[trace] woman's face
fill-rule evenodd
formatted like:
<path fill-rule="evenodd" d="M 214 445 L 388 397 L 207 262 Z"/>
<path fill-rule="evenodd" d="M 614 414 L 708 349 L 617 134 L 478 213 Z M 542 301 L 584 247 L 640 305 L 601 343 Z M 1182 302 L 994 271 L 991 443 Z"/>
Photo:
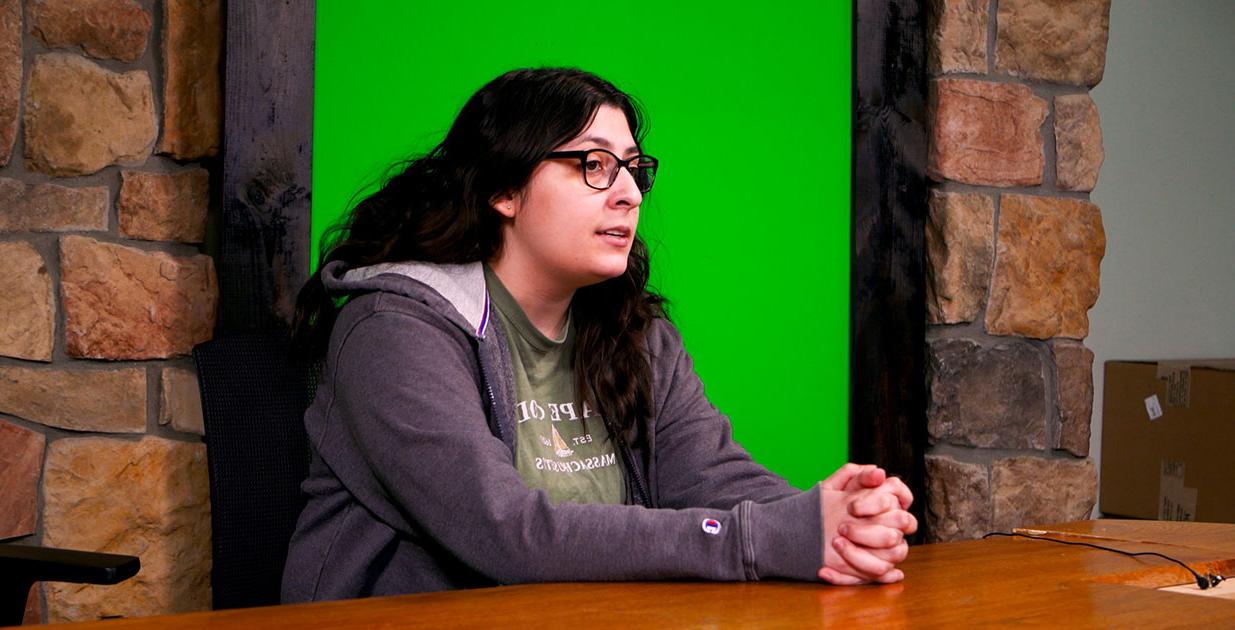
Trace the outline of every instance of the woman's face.
<path fill-rule="evenodd" d="M 494 208 L 507 218 L 503 227 L 503 243 L 499 257 L 504 268 L 545 289 L 570 291 L 623 274 L 636 230 L 642 196 L 631 174 L 622 168 L 614 184 L 606 190 L 597 190 L 586 185 L 579 159 L 547 159 L 536 166 L 526 188 L 515 194 L 494 198 Z M 588 126 L 579 135 L 553 150 L 560 151 L 606 149 L 625 159 L 639 153 L 623 112 L 613 106 L 601 106 Z"/>

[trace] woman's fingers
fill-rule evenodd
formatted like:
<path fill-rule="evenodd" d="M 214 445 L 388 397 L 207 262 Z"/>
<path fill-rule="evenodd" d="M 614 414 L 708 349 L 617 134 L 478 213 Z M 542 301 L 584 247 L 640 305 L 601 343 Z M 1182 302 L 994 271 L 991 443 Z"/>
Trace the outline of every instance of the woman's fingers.
<path fill-rule="evenodd" d="M 872 580 L 858 577 L 852 575 L 836 569 L 828 568 L 824 568 L 819 571 L 818 576 L 820 579 L 831 584 L 841 586 L 863 585 L 874 582 L 882 584 L 891 584 L 904 580 L 904 572 L 899 569 L 894 569 Z"/>
<path fill-rule="evenodd" d="M 888 478 L 886 471 L 875 465 L 862 465 L 851 463 L 847 463 L 838 470 L 821 482 L 823 489 L 832 490 L 854 491 L 866 488 L 877 488 L 883 485 Z"/>
<path fill-rule="evenodd" d="M 864 467 L 854 463 L 846 463 L 840 468 L 821 482 L 822 489 L 827 490 L 845 490 L 852 480 L 860 474 Z"/>
<path fill-rule="evenodd" d="M 912 496 L 907 487 L 898 479 L 892 478 L 881 487 L 853 493 L 855 497 L 848 510 L 851 516 L 860 517 L 872 516 L 896 509 L 905 510 L 912 504 Z"/>
<path fill-rule="evenodd" d="M 903 538 L 917 531 L 917 519 L 905 510 L 912 501 L 912 495 L 901 480 L 887 477 L 886 472 L 876 466 L 846 465 L 822 484 L 823 488 L 820 507 L 824 525 L 825 552 L 823 566 L 818 573 L 820 579 L 838 585 L 862 584 L 871 582 L 890 583 L 904 580 L 904 573 L 895 566 L 908 556 L 908 545 Z"/>
<path fill-rule="evenodd" d="M 869 550 L 841 536 L 836 536 L 832 542 L 833 548 L 842 559 L 861 576 L 867 579 L 874 579 L 887 573 L 895 568 L 893 564 L 876 556 Z"/>
<path fill-rule="evenodd" d="M 823 567 L 818 573 L 818 577 L 824 581 L 836 585 L 857 585 L 869 583 L 870 580 L 863 579 L 837 570 L 829 567 Z"/>
<path fill-rule="evenodd" d="M 899 501 L 901 510 L 906 510 L 912 505 L 913 499 L 912 493 L 905 483 L 899 477 L 887 477 L 886 481 L 882 484 L 882 489 L 892 493 Z"/>
<path fill-rule="evenodd" d="M 871 488 L 878 488 L 886 482 L 887 478 L 886 471 L 877 466 L 871 465 L 863 466 L 856 478 L 857 483 L 854 487 L 848 489 Z"/>
<path fill-rule="evenodd" d="M 892 516 L 897 522 L 893 526 L 900 530 L 906 535 L 913 535 L 918 529 L 918 522 L 915 516 L 907 511 L 902 510 Z"/>
<path fill-rule="evenodd" d="M 895 565 L 899 564 L 907 558 L 909 551 L 909 544 L 902 542 L 892 547 L 881 549 L 869 549 L 872 555 Z"/>
<path fill-rule="evenodd" d="M 890 493 L 872 490 L 859 494 L 848 504 L 847 511 L 850 516 L 861 518 L 876 516 L 897 508 L 899 504 L 898 499 Z"/>
<path fill-rule="evenodd" d="M 894 569 L 875 579 L 874 581 L 884 584 L 890 584 L 904 580 L 904 573 L 899 569 Z"/>
<path fill-rule="evenodd" d="M 877 465 L 861 465 L 853 463 L 847 463 L 820 483 L 823 489 L 828 490 L 851 491 L 866 489 L 877 489 L 891 493 L 898 498 L 901 509 L 908 509 L 913 500 L 912 493 L 900 478 L 888 475 L 886 471 Z"/>
<path fill-rule="evenodd" d="M 830 550 L 828 564 L 817 573 L 820 579 L 835 585 L 854 585 L 875 582 L 887 584 L 904 580 L 904 573 L 900 569 L 894 568 L 879 576 L 862 575 L 860 571 L 854 569 L 836 550 Z M 908 553 L 908 545 L 903 543 L 892 549 L 871 550 L 871 554 L 895 564 L 904 560 Z"/>
<path fill-rule="evenodd" d="M 870 548 L 859 544 L 845 536 L 837 535 L 825 554 L 825 565 L 818 573 L 820 579 L 836 585 L 852 585 L 872 582 L 885 583 L 893 583 L 904 579 L 904 573 L 895 566 L 904 561 L 908 555 L 909 547 L 904 540 L 888 548 Z"/>
<path fill-rule="evenodd" d="M 875 523 L 846 523 L 839 526 L 838 533 L 853 542 L 872 549 L 883 549 L 895 547 L 905 539 L 902 530 Z"/>
<path fill-rule="evenodd" d="M 901 509 L 893 509 L 871 517 L 863 519 L 871 523 L 894 529 L 905 535 L 910 535 L 916 532 L 918 527 L 917 519 L 911 513 Z"/>

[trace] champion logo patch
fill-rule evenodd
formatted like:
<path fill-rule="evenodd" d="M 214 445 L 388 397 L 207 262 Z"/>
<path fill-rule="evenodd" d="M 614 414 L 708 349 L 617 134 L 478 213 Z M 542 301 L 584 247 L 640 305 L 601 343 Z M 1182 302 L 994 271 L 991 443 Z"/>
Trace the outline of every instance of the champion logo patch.
<path fill-rule="evenodd" d="M 710 535 L 716 535 L 720 533 L 721 527 L 720 522 L 714 519 L 709 518 L 703 520 L 701 525 L 704 532 Z"/>

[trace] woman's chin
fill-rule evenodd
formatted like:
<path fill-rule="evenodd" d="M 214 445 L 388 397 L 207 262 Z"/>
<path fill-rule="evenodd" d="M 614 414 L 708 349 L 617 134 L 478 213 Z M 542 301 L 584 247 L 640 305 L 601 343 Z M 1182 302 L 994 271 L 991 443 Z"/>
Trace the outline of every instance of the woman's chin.
<path fill-rule="evenodd" d="M 607 264 L 601 264 L 593 267 L 588 275 L 591 276 L 592 281 L 587 284 L 592 285 L 623 275 L 626 271 L 627 267 L 626 260 L 624 259 L 619 262 L 614 262 Z"/>
<path fill-rule="evenodd" d="M 615 278 L 624 275 L 627 269 L 627 258 L 623 257 L 620 261 L 616 261 L 605 268 L 604 273 L 605 279 Z"/>

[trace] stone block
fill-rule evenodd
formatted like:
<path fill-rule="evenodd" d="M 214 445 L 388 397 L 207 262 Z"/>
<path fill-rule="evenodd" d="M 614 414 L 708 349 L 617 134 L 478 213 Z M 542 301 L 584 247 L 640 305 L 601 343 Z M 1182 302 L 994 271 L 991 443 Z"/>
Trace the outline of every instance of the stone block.
<path fill-rule="evenodd" d="M 1093 380 L 1093 352 L 1078 342 L 1056 340 L 1051 345 L 1057 369 L 1059 422 L 1055 435 L 1054 448 L 1066 450 L 1083 458 L 1089 454 L 1092 410 L 1094 393 Z"/>
<path fill-rule="evenodd" d="M 1064 459 L 1048 459 L 1030 456 L 997 459 L 991 466 L 991 487 L 993 507 L 992 528 L 996 531 L 1008 531 L 1017 527 L 1031 527 L 1085 519 L 1090 517 L 1097 495 L 1097 474 L 1093 463 L 1088 460 Z"/>
<path fill-rule="evenodd" d="M 0 0 L 0 166 L 6 166 L 11 159 L 18 128 L 18 121 L 21 108 L 21 98 L 23 75 L 22 14 L 22 3 L 18 0 Z"/>
<path fill-rule="evenodd" d="M 969 322 L 977 318 L 986 300 L 994 254 L 994 199 L 988 195 L 932 191 L 925 233 L 925 241 L 927 250 L 926 283 L 928 323 L 937 324 Z"/>
<path fill-rule="evenodd" d="M 134 0 L 30 0 L 28 6 L 32 33 L 52 48 L 79 48 L 87 54 L 97 58 L 116 59 L 133 63 L 144 53 L 152 24 L 151 15 Z"/>
<path fill-rule="evenodd" d="M 109 191 L 106 186 L 88 187 L 67 187 L 49 183 L 40 183 L 31 187 L 16 179 L 0 178 L 0 232 L 34 231 L 38 232 L 57 231 L 104 231 L 108 229 Z"/>
<path fill-rule="evenodd" d="M 204 435 L 204 427 L 199 386 L 196 374 L 193 370 L 182 368 L 167 368 L 162 371 L 160 394 L 160 424 L 167 425 L 180 432 Z"/>
<path fill-rule="evenodd" d="M 44 259 L 30 244 L 20 241 L 0 243 L 0 295 L 4 296 L 0 301 L 0 355 L 36 361 L 52 361 L 55 319 L 55 308 L 51 281 Z"/>
<path fill-rule="evenodd" d="M 30 368 L 0 365 L 0 412 L 49 426 L 70 430 L 127 433 L 144 433 L 146 425 L 146 370 L 141 368 L 123 368 L 111 370 Z"/>
<path fill-rule="evenodd" d="M 150 79 L 145 71 L 111 72 L 77 55 L 65 53 L 49 53 L 36 57 L 30 70 L 25 109 L 25 152 L 28 167 L 51 175 L 64 176 L 87 175 L 113 164 L 138 164 L 149 156 L 157 134 L 157 127 Z"/>
<path fill-rule="evenodd" d="M 1056 96 L 1055 101 L 1055 129 L 1057 164 L 1057 185 L 1061 190 L 1080 191 L 1092 191 L 1096 184 L 1104 157 L 1101 128 L 1097 107 L 1089 94 Z"/>
<path fill-rule="evenodd" d="M 1082 339 L 1088 335 L 1088 311 L 1096 302 L 1099 292 L 1099 266 L 1105 251 L 1105 239 L 1099 207 L 1085 200 L 1007 194 L 1002 196 L 997 241 L 997 254 L 985 324 L 988 332 L 997 335 L 1016 335 L 1041 339 L 1056 337 Z"/>
<path fill-rule="evenodd" d="M 973 73 L 986 74 L 988 65 L 987 56 L 987 38 L 989 15 L 989 0 L 930 0 L 928 6 L 929 15 L 928 48 L 928 67 L 931 74 L 950 73 Z"/>
<path fill-rule="evenodd" d="M 1040 129 L 1047 115 L 1047 104 L 1025 85 L 987 82 L 963 79 L 941 79 L 930 82 L 930 144 L 928 152 L 928 175 L 937 180 L 952 180 L 969 184 L 1007 187 L 1036 185 L 1042 183 L 1044 168 L 1044 144 Z"/>
<path fill-rule="evenodd" d="M 160 252 L 149 252 L 77 236 L 67 236 L 61 240 L 61 293 L 65 318 L 66 350 L 71 357 L 118 360 L 165 358 L 189 353 L 196 344 L 210 339 L 215 324 L 218 290 L 212 259 L 205 255 L 175 256 Z"/>
<path fill-rule="evenodd" d="M 132 238 L 148 240 L 165 240 L 198 243 L 204 240 L 209 199 L 208 172 L 202 168 L 192 169 L 171 174 L 131 171 L 122 171 L 122 184 L 118 200 L 119 225 L 122 234 Z"/>
<path fill-rule="evenodd" d="M 991 530 L 991 499 L 989 471 L 986 465 L 963 462 L 949 456 L 930 454 L 925 457 L 927 484 L 927 529 L 929 542 L 943 542 L 978 538 Z"/>
<path fill-rule="evenodd" d="M 45 586 L 49 621 L 55 623 L 205 610 L 210 607 L 209 573 L 211 552 L 207 470 L 204 445 L 147 436 L 137 441 L 100 437 L 58 439 L 50 445 L 44 477 L 44 541 L 46 545 L 140 556 L 142 567 L 137 575 L 116 585 L 102 586 L 47 582 Z"/>
<path fill-rule="evenodd" d="M 23 618 L 22 625 L 38 625 L 43 623 L 42 614 L 42 609 L 40 603 L 41 583 L 37 582 L 32 585 L 28 595 Z"/>
<path fill-rule="evenodd" d="M 38 513 L 37 500 L 45 446 L 45 437 L 41 434 L 4 421 L 0 419 L 0 540 L 29 535 L 36 532 Z"/>
<path fill-rule="evenodd" d="M 1109 26 L 1110 0 L 999 0 L 997 14 L 996 69 L 1019 77 L 1094 87 L 1103 77 Z"/>
<path fill-rule="evenodd" d="M 1048 413 L 1043 354 L 1027 342 L 1011 341 L 987 349 L 968 339 L 942 339 L 929 342 L 928 372 L 929 396 L 927 415 L 929 436 L 932 442 L 989 448 L 1045 448 Z"/>
<path fill-rule="evenodd" d="M 220 0 L 165 0 L 163 54 L 165 72 L 164 91 L 164 128 L 158 151 L 182 160 L 195 159 L 218 154 L 222 124 L 222 81 L 221 54 L 224 38 L 222 11 Z"/>

